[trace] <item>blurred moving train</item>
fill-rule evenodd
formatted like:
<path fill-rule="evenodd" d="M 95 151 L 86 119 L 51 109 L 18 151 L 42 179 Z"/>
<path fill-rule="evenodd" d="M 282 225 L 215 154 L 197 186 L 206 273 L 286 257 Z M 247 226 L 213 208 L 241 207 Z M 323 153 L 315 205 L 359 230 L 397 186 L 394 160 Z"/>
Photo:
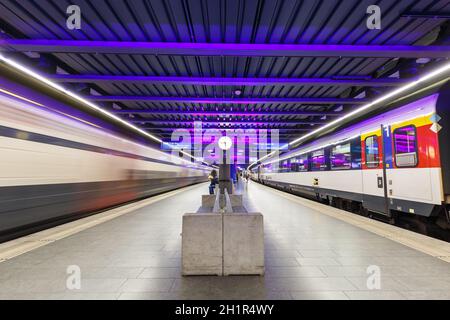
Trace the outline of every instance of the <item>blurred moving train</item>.
<path fill-rule="evenodd" d="M 94 212 L 126 202 L 143 198 L 192 184 L 206 181 L 210 168 L 192 163 L 185 160 L 174 161 L 171 155 L 150 147 L 138 144 L 83 121 L 45 110 L 25 101 L 4 95 L 0 95 L 0 242 L 47 227 L 77 218 L 85 214 Z"/>
<path fill-rule="evenodd" d="M 339 131 L 330 133 L 310 143 L 281 155 L 276 159 L 263 161 L 259 167 L 253 169 L 252 178 L 262 183 L 288 192 L 320 201 L 343 209 L 368 215 L 385 216 L 393 223 L 394 218 L 405 215 L 415 216 L 417 221 L 427 221 L 432 220 L 444 229 L 450 229 L 449 216 L 450 194 L 450 96 L 447 86 L 434 93 L 357 123 Z"/>

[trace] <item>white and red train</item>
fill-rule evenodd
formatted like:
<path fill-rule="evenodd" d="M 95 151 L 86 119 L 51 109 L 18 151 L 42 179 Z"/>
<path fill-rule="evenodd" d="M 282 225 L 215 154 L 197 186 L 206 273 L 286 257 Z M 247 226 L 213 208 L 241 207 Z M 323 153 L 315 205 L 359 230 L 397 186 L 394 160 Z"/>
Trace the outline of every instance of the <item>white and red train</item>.
<path fill-rule="evenodd" d="M 448 206 L 450 202 L 450 94 L 447 88 L 389 110 L 341 130 L 326 135 L 310 143 L 282 155 L 276 160 L 269 159 L 253 170 L 253 180 L 296 194 L 312 198 L 344 208 L 365 213 L 373 212 L 391 217 L 399 213 L 427 217 L 440 217 L 440 223 L 449 226 Z"/>

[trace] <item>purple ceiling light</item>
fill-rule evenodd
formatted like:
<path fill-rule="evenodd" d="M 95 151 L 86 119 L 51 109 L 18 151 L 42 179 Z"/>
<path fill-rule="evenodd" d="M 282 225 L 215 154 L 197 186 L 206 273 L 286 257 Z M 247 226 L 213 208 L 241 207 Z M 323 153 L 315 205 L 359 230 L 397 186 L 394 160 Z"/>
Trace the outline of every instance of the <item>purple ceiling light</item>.
<path fill-rule="evenodd" d="M 91 95 L 84 98 L 94 101 L 105 101 L 124 102 L 128 101 L 169 102 L 199 103 L 220 104 L 250 104 L 273 103 L 292 103 L 315 104 L 365 104 L 370 100 L 364 99 L 342 98 L 312 98 L 308 97 L 302 98 L 221 98 L 199 97 L 175 97 L 153 96 L 101 96 Z"/>
<path fill-rule="evenodd" d="M 413 58 L 447 58 L 450 54 L 450 46 L 390 45 L 337 45 L 331 44 L 327 45 L 319 44 L 255 44 L 233 43 L 198 43 L 176 42 L 145 42 L 111 41 L 67 40 L 57 40 L 39 39 L 35 40 L 23 39 L 1 39 L 0 44 L 0 50 L 6 51 L 11 50 L 38 52 L 63 53 L 98 53 L 137 54 L 178 55 L 207 56 L 274 56 L 317 57 L 373 57 L 392 58 L 396 57 Z"/>
<path fill-rule="evenodd" d="M 141 109 L 132 109 L 128 110 L 113 110 L 114 113 L 119 114 L 140 114 L 163 115 L 181 115 L 204 116 L 226 115 L 237 116 L 304 116 L 338 116 L 342 114 L 340 112 L 326 111 L 328 112 L 305 111 L 306 110 L 296 111 L 271 111 L 273 110 L 265 111 L 237 111 L 221 110 L 213 111 L 181 110 L 163 110 Z"/>
<path fill-rule="evenodd" d="M 230 131 L 239 129 L 243 129 L 268 130 L 278 130 L 281 132 L 299 132 L 310 131 L 314 128 L 295 128 L 289 127 L 287 128 L 283 127 L 279 127 L 273 126 L 269 128 L 265 128 L 261 126 L 255 128 L 248 126 L 241 126 L 244 124 L 239 124 L 239 126 L 233 125 L 230 127 L 226 127 L 215 125 L 209 125 L 201 128 L 204 130 L 209 130 L 213 129 Z M 190 132 L 194 130 L 193 125 L 186 125 L 183 127 L 166 126 L 164 127 L 159 126 L 157 127 L 141 127 L 141 129 L 148 130 L 153 130 L 172 131 L 178 129 L 184 129 L 190 131 Z M 266 124 L 267 127 L 271 124 Z"/>
<path fill-rule="evenodd" d="M 309 125 L 324 124 L 324 121 L 306 121 L 288 120 L 284 121 L 280 120 L 258 121 L 250 121 L 229 119 L 223 120 L 208 120 L 204 121 L 199 119 L 191 120 L 175 120 L 153 119 L 140 119 L 136 120 L 128 120 L 133 123 L 160 123 L 183 124 L 189 124 L 195 122 L 195 121 L 200 122 L 204 125 L 207 124 L 217 124 L 217 123 L 225 125 L 226 124 L 242 124 L 253 125 L 266 124 L 275 125 L 280 124 L 285 125 L 283 124 L 290 125 L 300 125 L 298 124 Z"/>

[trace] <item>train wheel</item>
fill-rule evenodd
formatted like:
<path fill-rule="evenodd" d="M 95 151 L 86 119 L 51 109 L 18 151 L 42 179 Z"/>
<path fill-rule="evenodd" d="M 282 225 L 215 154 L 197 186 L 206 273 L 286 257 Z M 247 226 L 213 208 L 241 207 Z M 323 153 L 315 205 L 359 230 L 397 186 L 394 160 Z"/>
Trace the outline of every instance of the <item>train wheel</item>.
<path fill-rule="evenodd" d="M 369 217 L 369 211 L 365 208 L 362 206 L 360 206 L 360 209 L 359 214 L 366 217 Z"/>

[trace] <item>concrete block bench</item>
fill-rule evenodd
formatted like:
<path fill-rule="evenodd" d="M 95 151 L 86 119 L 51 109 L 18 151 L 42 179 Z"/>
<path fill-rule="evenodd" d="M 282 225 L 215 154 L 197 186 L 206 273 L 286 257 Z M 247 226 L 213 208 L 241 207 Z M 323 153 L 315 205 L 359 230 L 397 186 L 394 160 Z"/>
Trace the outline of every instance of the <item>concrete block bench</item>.
<path fill-rule="evenodd" d="M 263 217 L 261 213 L 247 213 L 242 203 L 242 195 L 231 195 L 228 199 L 229 207 L 233 207 L 233 212 L 211 212 L 218 198 L 213 195 L 204 195 L 202 199 L 202 206 L 197 213 L 187 213 L 183 215 L 182 232 L 182 275 L 264 275 L 264 236 Z"/>

